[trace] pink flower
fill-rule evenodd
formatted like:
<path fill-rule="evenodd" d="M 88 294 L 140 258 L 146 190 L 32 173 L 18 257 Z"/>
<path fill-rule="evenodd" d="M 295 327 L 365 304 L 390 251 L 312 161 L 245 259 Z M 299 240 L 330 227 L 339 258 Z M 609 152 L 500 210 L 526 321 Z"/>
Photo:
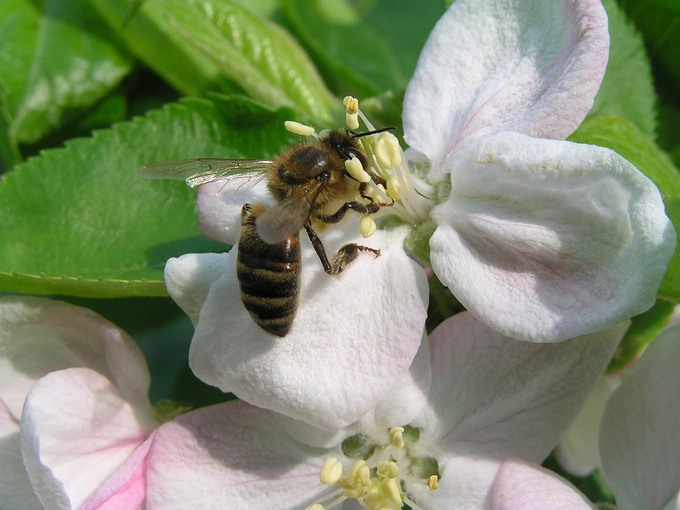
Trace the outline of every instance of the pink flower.
<path fill-rule="evenodd" d="M 26 297 L 1 297 L 0 302 L 0 435 L 3 460 L 0 464 L 0 498 L 3 508 L 79 508 L 93 491 L 116 470 L 131 463 L 131 458 L 139 457 L 151 432 L 157 425 L 148 399 L 149 375 L 144 358 L 134 342 L 123 332 L 94 313 L 62 302 Z M 127 502 L 124 508 L 139 506 L 144 499 L 144 478 L 127 478 L 118 497 Z"/>

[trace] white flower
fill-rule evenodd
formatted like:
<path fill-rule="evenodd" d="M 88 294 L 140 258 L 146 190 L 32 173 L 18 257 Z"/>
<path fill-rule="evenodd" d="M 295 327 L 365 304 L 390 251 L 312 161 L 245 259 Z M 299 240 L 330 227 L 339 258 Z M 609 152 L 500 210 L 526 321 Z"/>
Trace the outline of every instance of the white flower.
<path fill-rule="evenodd" d="M 379 259 L 362 253 L 339 278 L 327 278 L 303 234 L 303 272 L 300 306 L 290 334 L 277 340 L 257 327 L 241 305 L 235 271 L 235 250 L 226 255 L 189 255 L 168 261 L 166 276 L 168 291 L 197 324 L 189 363 L 199 378 L 249 402 L 325 428 L 347 426 L 376 405 L 406 371 L 419 346 L 428 305 L 425 272 L 405 254 L 402 244 L 417 224 L 433 234 L 429 241 L 431 265 L 437 277 L 471 313 L 504 335 L 536 342 L 554 342 L 602 330 L 650 307 L 675 246 L 675 234 L 656 187 L 631 164 L 608 149 L 563 141 L 588 113 L 605 70 L 608 51 L 607 19 L 601 3 L 593 0 L 457 0 L 439 21 L 424 49 L 404 99 L 404 137 L 411 146 L 405 157 L 390 134 L 366 138 L 372 172 L 386 180 L 386 190 L 370 183 L 379 200 L 396 200 L 395 206 L 383 208 L 382 213 L 394 213 L 410 226 L 379 231 L 362 243 L 382 251 Z M 224 242 L 235 243 L 242 202 L 262 199 L 261 189 L 253 195 L 223 198 L 217 186 L 200 190 L 199 209 L 203 231 Z M 321 234 L 329 252 L 357 239 L 356 226 L 345 223 Z M 349 117 L 359 116 L 370 130 L 371 124 L 350 100 L 346 103 Z M 361 225 L 362 233 L 370 233 L 372 225 Z"/>
<path fill-rule="evenodd" d="M 625 326 L 557 344 L 543 345 L 516 341 L 494 332 L 465 312 L 439 325 L 418 355 L 410 372 L 379 406 L 348 428 L 330 432 L 236 401 L 191 412 L 161 426 L 156 433 L 148 458 L 162 468 L 147 471 L 147 503 L 148 507 L 179 508 L 319 508 L 354 499 L 374 508 L 401 508 L 402 501 L 414 508 L 491 508 L 492 488 L 500 467 L 508 456 L 538 463 L 551 451 L 608 361 Z"/>

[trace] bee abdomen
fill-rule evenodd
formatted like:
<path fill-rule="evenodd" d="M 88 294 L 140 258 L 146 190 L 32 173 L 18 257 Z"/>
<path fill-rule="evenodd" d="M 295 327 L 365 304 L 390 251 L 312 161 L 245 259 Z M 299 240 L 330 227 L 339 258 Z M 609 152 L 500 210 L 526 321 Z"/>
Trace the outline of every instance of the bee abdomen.
<path fill-rule="evenodd" d="M 241 236 L 238 249 L 237 272 L 241 294 L 241 299 L 246 309 L 258 325 L 267 331 L 278 336 L 285 336 L 291 328 L 297 309 L 300 284 L 300 254 L 299 237 L 295 235 L 280 243 L 270 245 L 259 239 L 254 222 L 255 214 L 244 208 Z"/>

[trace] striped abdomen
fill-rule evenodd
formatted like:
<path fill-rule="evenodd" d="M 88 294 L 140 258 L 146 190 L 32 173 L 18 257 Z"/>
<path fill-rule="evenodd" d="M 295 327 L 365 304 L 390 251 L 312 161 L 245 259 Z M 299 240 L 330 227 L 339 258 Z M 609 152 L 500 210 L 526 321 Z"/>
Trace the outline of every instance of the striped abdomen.
<path fill-rule="evenodd" d="M 301 255 L 298 234 L 276 244 L 268 244 L 261 240 L 257 233 L 255 225 L 255 217 L 264 210 L 264 206 L 245 204 L 242 209 L 241 232 L 238 248 L 237 272 L 241 293 L 241 300 L 256 324 L 272 334 L 283 337 L 287 334 L 291 327 L 296 314 L 300 284 Z"/>

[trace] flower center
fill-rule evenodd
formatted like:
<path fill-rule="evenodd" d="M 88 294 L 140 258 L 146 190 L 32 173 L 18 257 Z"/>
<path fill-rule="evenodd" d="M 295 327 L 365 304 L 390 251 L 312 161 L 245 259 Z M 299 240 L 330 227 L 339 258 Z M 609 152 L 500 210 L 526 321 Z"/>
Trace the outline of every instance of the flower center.
<path fill-rule="evenodd" d="M 320 474 L 320 482 L 324 485 L 337 488 L 310 505 L 306 510 L 330 510 L 348 499 L 357 500 L 361 506 L 371 510 L 401 509 L 404 504 L 415 510 L 422 509 L 406 495 L 407 487 L 416 484 L 427 485 L 431 491 L 436 491 L 439 479 L 438 465 L 436 459 L 415 457 L 408 450 L 418 439 L 420 431 L 412 427 L 392 427 L 388 433 L 388 440 L 384 445 L 371 442 L 369 438 L 360 434 L 346 439 L 342 445 L 346 465 L 335 457 L 331 457 L 326 460 Z"/>
<path fill-rule="evenodd" d="M 362 146 L 369 165 L 369 169 L 364 169 L 358 159 L 352 158 L 346 162 L 346 168 L 349 175 L 365 185 L 365 195 L 377 203 L 384 204 L 394 204 L 390 207 L 383 207 L 376 213 L 363 217 L 360 223 L 360 232 L 365 237 L 369 237 L 376 229 L 374 218 L 392 215 L 396 216 L 408 224 L 416 225 L 428 220 L 430 211 L 435 203 L 435 188 L 417 175 L 415 166 L 409 163 L 396 137 L 387 130 L 378 133 L 357 137 Z M 351 131 L 360 127 L 359 119 L 363 122 L 368 131 L 377 131 L 374 126 L 359 108 L 358 99 L 348 96 L 343 101 L 346 113 L 346 124 Z M 314 129 L 308 126 L 294 122 L 286 122 L 286 129 L 300 135 L 318 137 Z"/>

